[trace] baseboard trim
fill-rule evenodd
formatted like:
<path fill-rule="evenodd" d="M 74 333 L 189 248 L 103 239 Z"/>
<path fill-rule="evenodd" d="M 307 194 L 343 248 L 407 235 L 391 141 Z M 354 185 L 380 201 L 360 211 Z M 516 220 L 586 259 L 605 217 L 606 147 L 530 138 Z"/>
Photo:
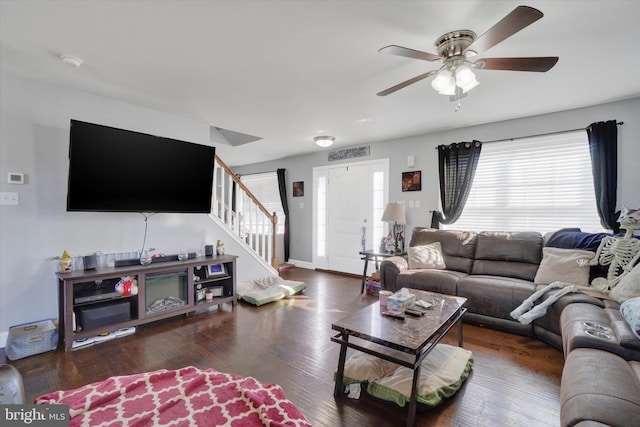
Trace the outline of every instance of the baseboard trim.
<path fill-rule="evenodd" d="M 315 265 L 314 267 L 313 263 L 308 262 L 299 260 L 289 259 L 287 262 L 294 265 L 299 268 L 309 269 L 311 270 L 315 270 Z"/>

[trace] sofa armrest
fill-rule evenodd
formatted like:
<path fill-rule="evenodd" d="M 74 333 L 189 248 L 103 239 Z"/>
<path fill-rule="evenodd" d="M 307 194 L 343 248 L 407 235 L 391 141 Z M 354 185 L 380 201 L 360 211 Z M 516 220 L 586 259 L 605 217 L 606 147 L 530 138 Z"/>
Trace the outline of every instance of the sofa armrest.
<path fill-rule="evenodd" d="M 380 273 L 381 289 L 385 290 L 389 290 L 394 292 L 398 290 L 396 282 L 397 277 L 400 272 L 408 269 L 408 262 L 406 258 L 399 256 L 394 256 L 383 260 L 380 265 Z"/>

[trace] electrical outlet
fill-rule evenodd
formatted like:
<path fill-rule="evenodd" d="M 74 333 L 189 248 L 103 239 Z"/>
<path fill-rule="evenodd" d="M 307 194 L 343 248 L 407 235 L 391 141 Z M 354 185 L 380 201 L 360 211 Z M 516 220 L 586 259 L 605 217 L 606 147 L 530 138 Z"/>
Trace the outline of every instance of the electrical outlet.
<path fill-rule="evenodd" d="M 19 203 L 19 193 L 15 192 L 0 192 L 0 205 L 18 205 Z"/>

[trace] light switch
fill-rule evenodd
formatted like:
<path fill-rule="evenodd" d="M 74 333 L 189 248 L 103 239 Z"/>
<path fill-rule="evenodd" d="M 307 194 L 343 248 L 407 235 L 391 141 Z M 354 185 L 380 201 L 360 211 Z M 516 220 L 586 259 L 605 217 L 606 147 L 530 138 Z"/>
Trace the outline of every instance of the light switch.
<path fill-rule="evenodd" d="M 411 200 L 409 202 L 409 208 L 413 208 L 414 206 L 414 202 L 415 201 Z"/>
<path fill-rule="evenodd" d="M 415 206 L 416 208 L 420 208 L 420 201 L 418 200 L 415 201 Z"/>
<path fill-rule="evenodd" d="M 300 202 L 299 205 L 300 209 L 303 209 L 304 207 L 304 202 Z"/>
<path fill-rule="evenodd" d="M 18 205 L 19 203 L 19 193 L 15 192 L 0 192 L 0 205 Z"/>

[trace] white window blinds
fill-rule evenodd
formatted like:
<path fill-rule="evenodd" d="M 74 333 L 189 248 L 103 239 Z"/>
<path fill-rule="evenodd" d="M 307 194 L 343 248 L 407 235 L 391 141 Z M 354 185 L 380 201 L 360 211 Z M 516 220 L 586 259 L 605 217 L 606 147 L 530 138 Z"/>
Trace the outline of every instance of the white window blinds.
<path fill-rule="evenodd" d="M 278 180 L 276 172 L 263 173 L 241 176 L 241 181 L 270 213 L 276 213 L 278 220 L 276 233 L 280 234 L 284 233 L 284 213 L 279 192 Z M 249 215 L 255 215 L 255 212 L 248 211 L 244 213 L 245 217 Z M 259 232 L 257 229 L 252 232 Z M 251 222 L 256 223 L 257 221 Z"/>
<path fill-rule="evenodd" d="M 603 232 L 597 212 L 588 143 L 586 131 L 575 131 L 508 141 L 492 142 L 483 145 L 475 177 L 467 203 L 459 220 L 445 227 L 449 229 L 484 231 L 538 231 L 543 233 L 567 227 L 576 227 L 588 232 Z"/>

